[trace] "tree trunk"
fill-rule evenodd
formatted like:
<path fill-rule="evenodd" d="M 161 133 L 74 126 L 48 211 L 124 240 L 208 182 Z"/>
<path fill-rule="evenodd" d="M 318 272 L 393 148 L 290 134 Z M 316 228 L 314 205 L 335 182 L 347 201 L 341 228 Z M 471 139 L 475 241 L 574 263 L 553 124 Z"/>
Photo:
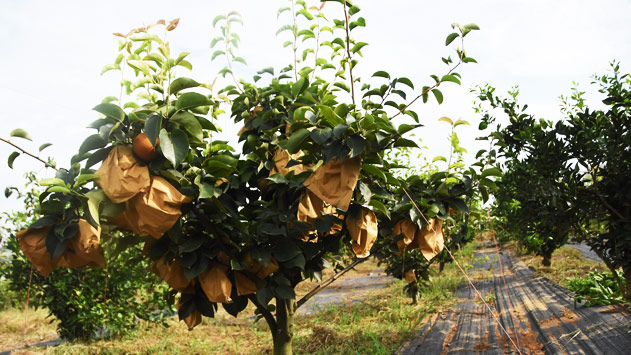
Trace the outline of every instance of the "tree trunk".
<path fill-rule="evenodd" d="M 292 341 L 293 333 L 291 329 L 293 323 L 293 319 L 296 308 L 296 299 L 283 299 L 276 297 L 276 317 L 277 327 L 276 332 L 272 332 L 273 340 L 273 355 L 292 355 Z"/>
<path fill-rule="evenodd" d="M 439 264 L 439 273 L 442 273 L 444 269 L 445 265 L 445 262 L 444 261 L 440 261 Z"/>
<path fill-rule="evenodd" d="M 621 288 L 624 297 L 627 301 L 631 301 L 631 267 L 623 267 L 623 271 L 626 284 L 624 288 Z"/>
<path fill-rule="evenodd" d="M 551 265 L 551 253 L 545 252 L 542 255 L 543 259 L 542 261 L 542 265 L 545 267 L 550 267 Z"/>

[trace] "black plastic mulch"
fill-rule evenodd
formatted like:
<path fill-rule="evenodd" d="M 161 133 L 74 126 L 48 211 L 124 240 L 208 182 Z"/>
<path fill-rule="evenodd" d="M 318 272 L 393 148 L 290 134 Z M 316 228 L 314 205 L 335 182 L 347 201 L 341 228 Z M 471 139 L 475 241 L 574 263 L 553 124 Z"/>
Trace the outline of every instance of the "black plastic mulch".
<path fill-rule="evenodd" d="M 500 322 L 514 340 L 517 329 L 516 342 L 522 354 L 631 354 L 631 316 L 611 307 L 574 307 L 574 302 L 570 292 L 544 277 L 536 277 L 522 262 L 516 261 L 506 253 L 501 254 L 511 306 L 507 297 L 500 271 L 495 248 L 479 251 L 471 275 L 492 273 L 492 277 L 474 282 L 481 294 L 500 318 Z M 458 290 L 457 295 L 462 301 L 452 310 L 435 315 L 420 331 L 417 337 L 400 348 L 396 354 L 501 354 L 518 353 L 481 301 L 467 285 Z M 515 327 L 510 315 L 512 309 Z"/>

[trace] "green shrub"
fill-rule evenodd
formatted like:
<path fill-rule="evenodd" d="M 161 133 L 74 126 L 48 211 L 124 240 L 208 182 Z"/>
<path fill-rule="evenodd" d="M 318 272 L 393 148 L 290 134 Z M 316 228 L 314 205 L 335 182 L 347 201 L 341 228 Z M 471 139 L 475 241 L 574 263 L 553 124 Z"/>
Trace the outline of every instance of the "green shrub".
<path fill-rule="evenodd" d="M 609 305 L 623 303 L 624 298 L 617 281 L 613 274 L 609 272 L 602 273 L 602 272 L 595 271 L 590 273 L 588 277 L 572 279 L 568 279 L 568 283 L 567 288 L 576 294 L 574 299 L 576 303 L 584 302 L 585 306 Z M 624 279 L 621 271 L 617 271 L 620 279 L 624 284 Z"/>

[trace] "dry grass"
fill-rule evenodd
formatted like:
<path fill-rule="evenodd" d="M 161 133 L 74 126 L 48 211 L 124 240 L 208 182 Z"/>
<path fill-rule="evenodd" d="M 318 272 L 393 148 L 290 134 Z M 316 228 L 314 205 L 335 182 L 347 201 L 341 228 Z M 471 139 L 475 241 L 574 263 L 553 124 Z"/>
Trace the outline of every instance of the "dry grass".
<path fill-rule="evenodd" d="M 522 254 L 514 244 L 507 244 L 508 247 L 516 252 L 519 258 L 539 276 L 545 276 L 563 287 L 567 287 L 567 278 L 572 279 L 580 277 L 587 277 L 589 273 L 596 270 L 603 271 L 608 270 L 605 264 L 601 262 L 595 262 L 584 257 L 581 252 L 568 246 L 564 246 L 558 249 L 552 254 L 551 267 L 544 267 L 542 264 L 542 257 Z"/>
<path fill-rule="evenodd" d="M 0 351 L 4 351 L 23 346 L 25 344 L 31 344 L 57 338 L 56 327 L 56 322 L 50 323 L 50 319 L 45 319 L 48 314 L 47 310 L 41 309 L 29 309 L 26 314 L 26 329 L 24 329 L 25 314 L 23 310 L 13 309 L 10 309 L 0 312 Z"/>

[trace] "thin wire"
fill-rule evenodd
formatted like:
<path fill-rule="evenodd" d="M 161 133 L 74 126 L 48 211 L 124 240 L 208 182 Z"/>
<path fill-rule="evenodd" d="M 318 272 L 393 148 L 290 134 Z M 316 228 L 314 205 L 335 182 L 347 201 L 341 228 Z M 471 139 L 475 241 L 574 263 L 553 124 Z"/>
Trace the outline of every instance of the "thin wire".
<path fill-rule="evenodd" d="M 520 355 L 523 355 L 520 349 L 503 326 L 499 318 L 484 299 L 467 274 L 455 258 L 449 249 L 445 244 L 444 248 L 449 254 L 454 261 L 454 262 L 465 277 L 470 286 L 473 288 L 477 296 L 481 299 L 483 303 L 491 314 L 500 328 Z M 402 187 L 403 190 L 415 208 L 423 218 L 428 225 L 432 230 L 435 233 L 434 227 L 427 219 L 421 211 L 415 202 L 411 197 L 406 189 Z"/>
<path fill-rule="evenodd" d="M 507 283 L 506 283 L 504 270 L 500 255 L 499 248 L 496 238 L 495 232 L 492 220 L 490 216 L 490 212 L 491 211 L 487 210 L 487 217 L 490 223 L 494 244 L 495 242 L 496 251 L 498 259 L 505 290 L 506 296 L 508 300 L 510 309 L 509 308 L 509 313 L 513 327 L 514 332 L 515 336 L 515 341 L 519 347 L 519 340 L 515 321 L 512 313 L 514 309 L 514 306 L 508 290 Z"/>

